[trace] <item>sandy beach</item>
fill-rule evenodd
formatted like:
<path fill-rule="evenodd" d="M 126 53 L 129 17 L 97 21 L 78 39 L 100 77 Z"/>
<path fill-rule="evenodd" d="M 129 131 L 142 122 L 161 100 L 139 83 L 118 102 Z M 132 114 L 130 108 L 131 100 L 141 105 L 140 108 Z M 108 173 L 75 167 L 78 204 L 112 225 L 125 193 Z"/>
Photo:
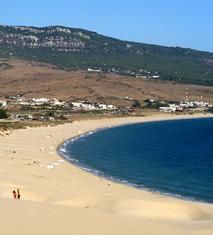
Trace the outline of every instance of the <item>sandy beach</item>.
<path fill-rule="evenodd" d="M 0 134 L 0 208 L 1 234 L 6 235 L 18 234 L 25 235 L 71 234 L 80 235 L 87 234 L 96 235 L 112 235 L 116 234 L 129 235 L 145 234 L 150 235 L 199 235 L 213 235 L 213 204 L 187 201 L 137 189 L 98 177 L 80 169 L 61 158 L 56 151 L 59 144 L 70 138 L 98 128 L 106 128 L 115 126 L 140 122 L 186 118 L 205 117 L 210 117 L 210 115 L 199 114 L 195 115 L 175 115 L 163 114 L 144 117 L 135 117 L 76 121 L 71 123 L 50 127 L 40 127 L 15 130 L 6 135 Z M 12 190 L 20 188 L 21 200 L 13 199 Z"/>

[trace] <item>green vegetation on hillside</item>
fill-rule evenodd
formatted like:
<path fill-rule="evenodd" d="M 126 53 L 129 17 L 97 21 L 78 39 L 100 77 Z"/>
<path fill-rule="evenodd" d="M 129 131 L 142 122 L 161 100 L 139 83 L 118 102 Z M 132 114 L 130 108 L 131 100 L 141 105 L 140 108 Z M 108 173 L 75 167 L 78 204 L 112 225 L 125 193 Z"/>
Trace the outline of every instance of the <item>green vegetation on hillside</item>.
<path fill-rule="evenodd" d="M 8 118 L 8 116 L 5 110 L 1 109 L 0 110 L 0 119 L 4 119 Z"/>
<path fill-rule="evenodd" d="M 177 47 L 167 47 L 124 41 L 100 35 L 96 33 L 80 29 L 67 28 L 59 26 L 42 28 L 28 27 L 18 27 L 0 26 L 0 53 L 0 57 L 13 57 L 51 63 L 63 69 L 69 70 L 86 69 L 91 68 L 100 69 L 104 72 L 113 72 L 121 74 L 128 74 L 135 76 L 140 72 L 148 74 L 158 74 L 160 79 L 173 81 L 181 83 L 189 83 L 213 86 L 213 53 L 202 52 L 190 49 L 186 49 Z"/>

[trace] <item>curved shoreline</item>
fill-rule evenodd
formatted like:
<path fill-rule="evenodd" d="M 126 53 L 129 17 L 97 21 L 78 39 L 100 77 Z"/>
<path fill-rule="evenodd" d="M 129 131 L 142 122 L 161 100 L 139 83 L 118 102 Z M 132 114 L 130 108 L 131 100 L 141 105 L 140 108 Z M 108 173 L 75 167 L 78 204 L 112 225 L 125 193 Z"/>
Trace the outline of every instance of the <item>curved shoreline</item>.
<path fill-rule="evenodd" d="M 172 234 L 195 235 L 211 235 L 213 231 L 213 205 L 205 203 L 184 200 L 133 188 L 120 183 L 112 182 L 107 179 L 95 176 L 63 160 L 56 150 L 63 142 L 89 131 L 99 128 L 107 128 L 122 125 L 152 121 L 193 118 L 213 117 L 213 115 L 179 116 L 166 115 L 162 114 L 157 116 L 104 119 L 80 121 L 52 127 L 43 127 L 14 130 L 11 135 L 0 138 L 0 195 L 1 205 L 0 218 L 2 222 L 1 229 L 4 234 L 11 235 L 17 232 L 17 227 L 10 224 L 20 224 L 20 234 L 25 235 L 48 234 L 57 235 L 61 233 L 65 235 L 73 233 L 77 235 L 93 235 L 106 234 L 115 235 L 119 234 L 126 235 L 132 234 L 139 235 L 146 233 L 151 235 Z M 19 188 L 21 193 L 21 198 L 19 202 L 11 199 L 11 190 Z M 21 217 L 13 212 L 21 211 Z"/>
<path fill-rule="evenodd" d="M 70 158 L 63 153 L 60 149 L 66 145 L 66 143 L 70 143 L 73 141 L 79 140 L 79 139 L 83 138 L 88 135 L 92 132 L 92 134 L 99 132 L 103 130 L 108 129 L 125 126 L 146 123 L 143 121 L 140 122 L 124 124 L 120 124 L 108 127 L 92 129 L 68 139 L 59 145 L 58 145 L 56 150 L 59 156 L 61 157 L 69 163 L 79 168 L 79 169 L 89 173 L 95 176 L 95 177 L 99 177 L 112 182 L 124 185 L 125 186 L 131 187 L 135 189 L 145 191 L 149 193 L 153 193 L 160 196 L 170 197 L 181 200 L 190 202 L 201 203 L 212 205 L 213 205 L 213 203 L 207 202 L 202 200 L 198 200 L 192 197 L 190 197 L 174 194 L 176 193 L 163 192 L 159 190 L 151 189 L 147 188 L 144 186 L 140 187 L 136 184 L 115 178 L 111 176 L 107 176 L 103 173 L 97 170 L 88 167 L 82 164 L 76 159 L 74 159 Z M 150 123 L 172 121 L 179 120 L 208 119 L 212 119 L 213 117 L 213 116 L 197 116 L 193 117 L 185 116 L 187 117 L 182 116 L 179 118 L 180 116 L 177 116 L 178 118 L 157 120 L 152 121 L 154 120 L 145 121 Z"/>

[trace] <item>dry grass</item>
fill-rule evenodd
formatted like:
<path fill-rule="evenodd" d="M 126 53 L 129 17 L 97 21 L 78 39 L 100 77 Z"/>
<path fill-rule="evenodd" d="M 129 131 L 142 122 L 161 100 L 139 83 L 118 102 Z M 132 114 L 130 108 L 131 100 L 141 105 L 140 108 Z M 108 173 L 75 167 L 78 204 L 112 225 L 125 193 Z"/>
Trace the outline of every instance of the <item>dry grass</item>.
<path fill-rule="evenodd" d="M 125 100 L 126 96 L 142 101 L 148 98 L 156 99 L 175 100 L 184 100 L 187 92 L 190 100 L 203 100 L 213 102 L 213 87 L 208 87 L 192 85 L 181 85 L 168 82 L 144 80 L 130 77 L 126 77 L 115 75 L 91 74 L 81 71 L 71 71 L 71 72 L 60 70 L 51 65 L 46 64 L 34 63 L 18 60 L 12 60 L 8 61 L 0 60 L 0 63 L 5 62 L 12 66 L 8 69 L 0 70 L 0 96 L 4 96 L 13 95 L 19 93 L 24 93 L 26 97 L 54 97 L 66 100 L 73 99 L 87 99 L 90 101 L 94 101 L 112 103 L 116 105 L 130 105 L 132 101 Z"/>

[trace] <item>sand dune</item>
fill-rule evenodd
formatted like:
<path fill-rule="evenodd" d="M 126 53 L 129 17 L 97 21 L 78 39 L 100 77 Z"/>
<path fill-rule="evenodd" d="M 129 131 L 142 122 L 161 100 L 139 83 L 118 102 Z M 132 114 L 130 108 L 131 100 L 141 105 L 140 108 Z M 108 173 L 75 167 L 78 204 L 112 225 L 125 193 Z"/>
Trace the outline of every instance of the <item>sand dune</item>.
<path fill-rule="evenodd" d="M 175 202 L 156 201 L 140 200 L 127 200 L 125 201 L 121 201 L 116 208 L 116 209 L 115 213 L 119 215 L 134 216 L 140 216 L 144 218 L 156 219 L 165 220 L 178 220 L 187 221 L 185 220 L 194 221 L 204 221 L 211 220 L 211 215 L 207 213 L 202 209 L 198 206 L 185 204 L 183 202 L 179 203 Z"/>
<path fill-rule="evenodd" d="M 29 128 L 24 130 L 16 130 L 11 134 L 0 139 L 0 208 L 1 234 L 8 235 L 16 233 L 24 235 L 33 234 L 89 234 L 93 235 L 112 234 L 138 234 L 193 235 L 213 235 L 213 205 L 209 204 L 186 201 L 136 189 L 97 177 L 74 166 L 60 158 L 56 151 L 58 144 L 69 138 L 94 129 L 138 122 L 163 119 L 184 118 L 180 116 L 174 116 L 162 115 L 149 117 L 108 119 L 84 121 L 52 127 Z M 12 199 L 12 190 L 19 188 L 21 193 L 21 200 Z M 193 116 L 183 116 L 188 118 Z"/>

